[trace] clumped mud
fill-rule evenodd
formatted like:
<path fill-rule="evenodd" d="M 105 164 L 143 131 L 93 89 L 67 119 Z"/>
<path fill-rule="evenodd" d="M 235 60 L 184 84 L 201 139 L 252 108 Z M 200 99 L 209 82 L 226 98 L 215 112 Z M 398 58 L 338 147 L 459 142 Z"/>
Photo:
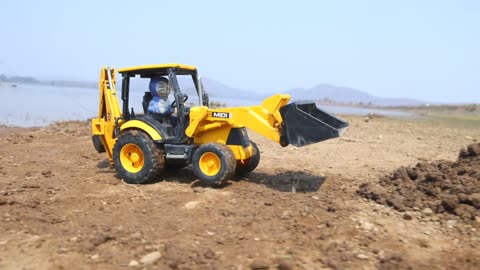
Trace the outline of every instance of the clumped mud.
<path fill-rule="evenodd" d="M 414 167 L 400 167 L 389 175 L 381 178 L 378 185 L 369 183 L 361 185 L 357 192 L 362 196 L 381 204 L 390 206 L 399 211 L 414 210 L 431 211 L 438 214 L 445 219 L 450 220 L 456 216 L 468 223 L 473 223 L 480 218 L 480 143 L 468 145 L 467 149 L 461 149 L 458 160 L 454 162 L 449 161 L 421 162 Z"/>

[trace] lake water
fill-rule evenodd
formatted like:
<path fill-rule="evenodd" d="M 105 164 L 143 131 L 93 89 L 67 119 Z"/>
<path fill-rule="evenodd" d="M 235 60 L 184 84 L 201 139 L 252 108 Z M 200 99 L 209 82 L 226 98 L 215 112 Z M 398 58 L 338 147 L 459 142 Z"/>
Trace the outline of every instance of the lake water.
<path fill-rule="evenodd" d="M 75 120 L 85 120 L 96 116 L 98 112 L 99 93 L 98 89 L 88 88 L 79 88 L 57 87 L 37 85 L 17 85 L 17 88 L 0 88 L 0 124 L 12 126 L 20 126 L 24 127 L 39 126 L 44 126 L 56 121 Z M 406 117 L 410 115 L 405 112 L 387 110 L 332 106 L 322 106 L 321 108 L 329 112 L 336 114 L 344 114 L 365 115 L 372 113 L 389 116 Z M 230 106 L 247 106 L 260 104 L 261 100 L 222 99 L 212 97 L 211 100 L 226 103 Z M 132 92 L 130 104 L 134 107 L 134 111 L 138 113 L 143 112 L 141 104 L 143 92 Z M 195 97 L 190 97 L 188 101 L 199 102 Z M 120 91 L 118 88 L 118 94 L 120 97 Z"/>

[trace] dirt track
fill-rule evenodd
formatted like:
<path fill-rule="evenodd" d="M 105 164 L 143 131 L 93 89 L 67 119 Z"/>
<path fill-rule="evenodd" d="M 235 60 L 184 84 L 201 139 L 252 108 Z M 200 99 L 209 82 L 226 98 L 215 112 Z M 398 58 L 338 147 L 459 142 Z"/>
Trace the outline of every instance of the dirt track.
<path fill-rule="evenodd" d="M 142 186 L 126 185 L 117 178 L 109 167 L 104 154 L 97 154 L 91 146 L 89 124 L 85 122 L 60 123 L 44 128 L 27 129 L 0 127 L 0 269 L 278 269 L 480 269 L 480 220 L 447 222 L 420 209 L 405 213 L 363 198 L 356 192 L 363 183 L 377 184 L 381 178 L 402 166 L 414 166 L 419 162 L 430 162 L 442 159 L 453 161 L 457 159 L 459 149 L 480 138 L 480 128 L 453 129 L 445 126 L 434 126 L 427 123 L 379 118 L 366 122 L 361 118 L 349 118 L 350 128 L 343 138 L 297 149 L 291 146 L 283 148 L 255 134 L 250 136 L 260 146 L 262 159 L 257 170 L 248 177 L 219 188 L 205 188 L 198 184 L 190 168 L 166 175 L 164 181 Z M 296 193 L 290 192 L 296 182 Z"/>

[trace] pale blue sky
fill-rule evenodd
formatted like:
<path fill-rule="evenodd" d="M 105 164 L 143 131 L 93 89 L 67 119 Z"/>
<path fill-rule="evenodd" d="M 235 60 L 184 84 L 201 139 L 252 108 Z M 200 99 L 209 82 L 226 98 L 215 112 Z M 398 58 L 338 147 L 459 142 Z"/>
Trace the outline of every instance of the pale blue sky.
<path fill-rule="evenodd" d="M 391 97 L 408 97 L 429 101 L 454 102 L 480 102 L 480 1 L 415 1 L 411 0 L 397 1 L 215 1 L 64 1 L 4 0 L 1 5 L 0 73 L 26 75 L 49 79 L 58 78 L 96 81 L 102 64 L 119 67 L 152 63 L 177 62 L 197 65 L 203 76 L 213 78 L 230 86 L 267 92 L 283 92 L 294 87 L 308 88 L 320 83 L 326 83 L 357 88 L 378 96 Z"/>

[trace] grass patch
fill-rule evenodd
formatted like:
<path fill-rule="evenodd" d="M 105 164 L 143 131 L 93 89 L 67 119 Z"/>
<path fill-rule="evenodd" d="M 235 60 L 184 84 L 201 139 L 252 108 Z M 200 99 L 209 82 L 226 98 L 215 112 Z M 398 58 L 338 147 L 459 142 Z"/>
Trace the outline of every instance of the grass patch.
<path fill-rule="evenodd" d="M 425 121 L 435 125 L 439 125 L 444 126 L 455 128 L 480 128 L 480 114 L 451 113 L 439 112 L 428 112 L 430 113 L 419 114 L 425 117 Z"/>

